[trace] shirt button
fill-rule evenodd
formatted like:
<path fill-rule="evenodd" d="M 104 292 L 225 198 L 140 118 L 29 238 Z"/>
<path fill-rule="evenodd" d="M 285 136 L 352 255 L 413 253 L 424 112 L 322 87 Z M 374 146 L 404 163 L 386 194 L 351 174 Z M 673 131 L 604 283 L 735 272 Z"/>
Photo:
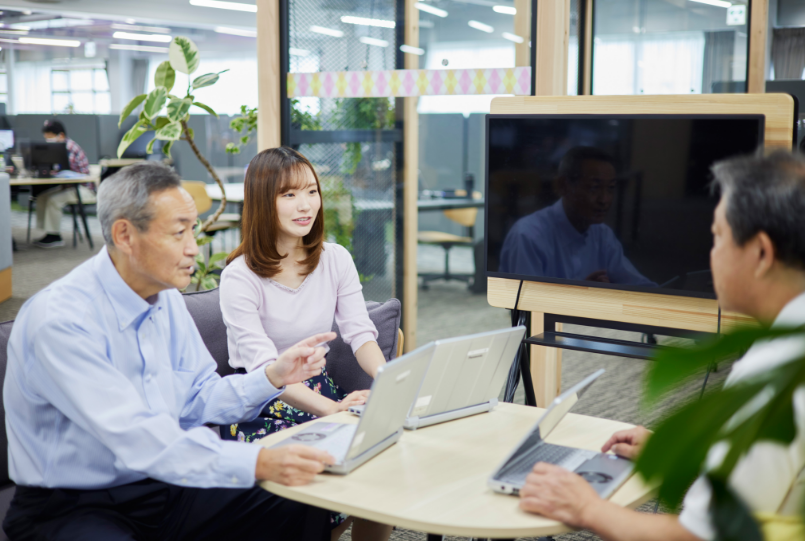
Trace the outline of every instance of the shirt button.
<path fill-rule="evenodd" d="M 181 482 L 184 484 L 187 484 L 189 482 L 187 478 L 182 478 Z"/>
<path fill-rule="evenodd" d="M 234 484 L 238 483 L 238 478 L 235 476 L 233 476 L 232 479 L 232 483 Z"/>
<path fill-rule="evenodd" d="M 152 376 L 151 374 L 147 374 L 145 377 L 145 381 L 148 382 L 150 382 L 152 378 Z"/>

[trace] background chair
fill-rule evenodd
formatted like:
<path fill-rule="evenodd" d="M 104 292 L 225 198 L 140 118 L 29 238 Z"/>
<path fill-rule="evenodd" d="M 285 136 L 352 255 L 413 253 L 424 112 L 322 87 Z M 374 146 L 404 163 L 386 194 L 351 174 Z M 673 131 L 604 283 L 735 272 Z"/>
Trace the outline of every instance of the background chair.
<path fill-rule="evenodd" d="M 444 273 L 422 273 L 418 275 L 422 278 L 422 289 L 428 289 L 428 283 L 435 280 L 454 280 L 461 281 L 471 284 L 475 277 L 475 273 L 450 273 L 450 250 L 455 246 L 467 246 L 472 247 L 474 243 L 474 226 L 479 208 L 469 207 L 444 210 L 443 214 L 449 219 L 467 228 L 466 236 L 462 236 L 440 231 L 419 231 L 417 242 L 421 244 L 439 245 L 444 249 L 445 257 Z M 473 198 L 480 198 L 482 194 L 473 191 Z"/>
<path fill-rule="evenodd" d="M 182 181 L 182 186 L 190 194 L 194 201 L 199 215 L 203 214 L 211 209 L 213 202 L 206 190 L 206 183 L 199 181 Z M 222 213 L 216 221 L 206 232 L 211 235 L 218 231 L 240 228 L 241 215 L 236 213 Z"/>

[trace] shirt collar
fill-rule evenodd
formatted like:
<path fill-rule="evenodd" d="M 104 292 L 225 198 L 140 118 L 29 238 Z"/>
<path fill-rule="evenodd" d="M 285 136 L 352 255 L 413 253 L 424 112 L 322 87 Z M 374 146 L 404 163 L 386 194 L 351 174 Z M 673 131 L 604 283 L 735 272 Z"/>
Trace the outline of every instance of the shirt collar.
<path fill-rule="evenodd" d="M 124 281 L 115 267 L 105 245 L 95 257 L 94 268 L 99 281 L 104 289 L 117 316 L 120 330 L 125 329 L 144 314 L 153 308 L 161 309 L 162 296 L 158 295 L 157 300 L 153 305 L 135 293 L 128 284 Z"/>
<path fill-rule="evenodd" d="M 589 233 L 589 228 L 585 233 L 581 233 L 572 225 L 567 216 L 563 206 L 563 199 L 561 198 L 549 208 L 554 217 L 555 222 L 565 236 L 581 241 L 585 241 Z"/>
<path fill-rule="evenodd" d="M 788 328 L 802 326 L 805 322 L 805 292 L 790 301 L 780 312 L 772 325 L 772 328 Z"/>

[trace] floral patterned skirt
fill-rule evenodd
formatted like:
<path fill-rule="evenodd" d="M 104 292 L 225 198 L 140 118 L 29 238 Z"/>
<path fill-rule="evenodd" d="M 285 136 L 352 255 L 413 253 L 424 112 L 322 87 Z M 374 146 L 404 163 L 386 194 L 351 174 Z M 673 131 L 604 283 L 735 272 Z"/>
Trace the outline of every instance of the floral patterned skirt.
<path fill-rule="evenodd" d="M 221 426 L 221 439 L 248 442 L 256 441 L 268 435 L 317 418 L 315 415 L 293 408 L 278 398 L 269 403 L 257 418 L 252 421 L 229 425 L 229 430 Z M 347 394 L 338 387 L 328 375 L 325 368 L 321 368 L 323 373 L 303 382 L 313 391 L 337 402 L 341 401 Z M 335 527 L 343 522 L 347 518 L 346 514 L 331 512 L 331 526 Z"/>

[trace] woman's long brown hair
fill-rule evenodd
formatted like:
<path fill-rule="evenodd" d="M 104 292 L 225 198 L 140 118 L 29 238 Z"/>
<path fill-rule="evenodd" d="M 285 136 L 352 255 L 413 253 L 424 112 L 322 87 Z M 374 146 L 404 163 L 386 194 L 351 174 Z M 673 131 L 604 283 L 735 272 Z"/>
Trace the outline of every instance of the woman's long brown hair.
<path fill-rule="evenodd" d="M 306 167 L 314 175 L 320 196 L 321 188 L 318 177 L 311 163 L 300 153 L 288 147 L 280 147 L 265 150 L 256 155 L 249 164 L 245 179 L 244 203 L 242 217 L 242 243 L 227 257 L 227 265 L 241 255 L 245 255 L 245 263 L 257 275 L 264 278 L 271 278 L 281 271 L 281 261 L 289 254 L 280 254 L 277 248 L 278 237 L 280 226 L 277 211 L 277 197 L 291 189 L 298 188 L 304 181 Z M 310 233 L 301 239 L 308 256 L 300 262 L 307 268 L 301 275 L 308 275 L 317 267 L 323 247 L 324 233 L 324 210 L 323 199 Z"/>

